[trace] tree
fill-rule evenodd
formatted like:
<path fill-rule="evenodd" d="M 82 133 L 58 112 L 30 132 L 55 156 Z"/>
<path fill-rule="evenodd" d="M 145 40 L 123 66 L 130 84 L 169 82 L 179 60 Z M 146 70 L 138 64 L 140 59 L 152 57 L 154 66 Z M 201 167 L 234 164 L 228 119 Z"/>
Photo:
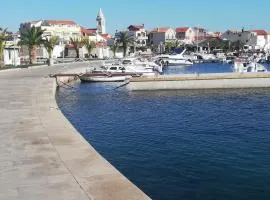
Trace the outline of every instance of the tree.
<path fill-rule="evenodd" d="M 59 43 L 59 38 L 55 36 L 53 36 L 48 39 L 47 37 L 44 41 L 44 47 L 45 47 L 47 51 L 49 56 L 49 60 L 48 64 L 51 65 L 50 59 L 52 58 L 52 54 L 55 46 Z"/>
<path fill-rule="evenodd" d="M 127 31 L 122 31 L 118 33 L 117 38 L 117 42 L 122 49 L 123 49 L 123 54 L 125 58 L 127 51 L 127 50 L 130 45 L 134 43 L 134 39 L 130 36 L 129 36 Z"/>
<path fill-rule="evenodd" d="M 81 38 L 70 38 L 70 41 L 74 48 L 76 52 L 76 58 L 77 58 L 81 57 L 79 55 L 79 49 L 83 47 L 85 44 L 85 40 Z"/>
<path fill-rule="evenodd" d="M 4 29 L 4 31 L 1 27 L 0 29 L 0 68 L 4 67 L 4 50 L 6 42 L 6 33 L 7 29 Z"/>
<path fill-rule="evenodd" d="M 44 44 L 43 35 L 45 30 L 42 30 L 41 27 L 33 27 L 35 26 L 31 27 L 20 30 L 21 39 L 19 43 L 20 47 L 24 45 L 28 47 L 29 54 L 29 58 L 30 64 L 32 64 L 36 63 L 36 48 L 42 44 Z"/>
<path fill-rule="evenodd" d="M 119 44 L 117 42 L 115 43 L 114 44 L 110 46 L 110 48 L 113 53 L 113 57 L 115 58 L 116 57 L 116 53 L 119 47 Z"/>
<path fill-rule="evenodd" d="M 87 38 L 85 38 L 83 43 L 84 43 L 85 46 L 88 52 L 88 53 L 89 59 L 91 54 L 91 53 L 96 46 L 96 43 L 93 41 L 91 41 Z"/>

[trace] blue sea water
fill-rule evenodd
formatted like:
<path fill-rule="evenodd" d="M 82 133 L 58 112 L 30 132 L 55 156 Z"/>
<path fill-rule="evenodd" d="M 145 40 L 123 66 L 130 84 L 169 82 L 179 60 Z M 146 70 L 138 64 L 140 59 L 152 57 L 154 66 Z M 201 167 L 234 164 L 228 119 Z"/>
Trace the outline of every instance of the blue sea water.
<path fill-rule="evenodd" d="M 232 200 L 245 199 L 270 199 L 270 89 L 205 90 L 134 92 L 127 91 L 124 87 L 116 89 L 119 83 L 93 83 L 89 84 L 75 84 L 73 89 L 60 88 L 57 94 L 57 100 L 60 108 L 66 116 L 92 146 L 135 184 L 153 199 L 162 200 L 195 199 L 228 199 Z M 197 66 L 212 71 L 203 64 Z M 170 73 L 171 68 L 164 72 Z M 214 68 L 215 64 L 209 64 Z"/>

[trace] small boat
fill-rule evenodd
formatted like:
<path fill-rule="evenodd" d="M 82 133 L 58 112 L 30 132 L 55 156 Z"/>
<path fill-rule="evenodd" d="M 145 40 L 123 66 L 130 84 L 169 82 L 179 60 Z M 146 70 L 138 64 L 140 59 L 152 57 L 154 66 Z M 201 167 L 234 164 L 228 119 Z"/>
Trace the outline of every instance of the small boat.
<path fill-rule="evenodd" d="M 193 61 L 188 58 L 182 55 L 186 52 L 186 48 L 184 51 L 179 54 L 162 54 L 154 57 L 155 61 L 156 59 L 158 63 L 162 63 L 167 66 L 174 65 L 180 65 L 182 66 L 193 65 Z"/>
<path fill-rule="evenodd" d="M 122 82 L 127 80 L 131 78 L 131 76 L 127 75 L 119 75 L 113 74 L 95 73 L 86 73 L 79 76 L 81 82 Z"/>
<path fill-rule="evenodd" d="M 239 73 L 244 72 L 267 72 L 267 70 L 263 65 L 256 62 L 250 62 L 238 60 L 236 60 L 233 67 L 233 71 L 236 72 L 241 72 Z"/>

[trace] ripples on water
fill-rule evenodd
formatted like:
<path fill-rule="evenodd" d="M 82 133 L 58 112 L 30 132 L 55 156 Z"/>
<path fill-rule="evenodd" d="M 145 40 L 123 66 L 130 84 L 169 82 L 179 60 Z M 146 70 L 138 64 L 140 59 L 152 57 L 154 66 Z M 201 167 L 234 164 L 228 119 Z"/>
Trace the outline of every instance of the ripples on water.
<path fill-rule="evenodd" d="M 124 88 L 113 90 L 119 84 L 102 84 L 76 84 L 74 90 L 60 89 L 57 94 L 58 103 L 65 115 L 90 143 L 110 162 L 148 195 L 157 200 L 198 199 L 270 199 L 270 127 L 269 123 L 270 115 L 270 89 L 209 90 L 175 91 L 128 92 Z"/>

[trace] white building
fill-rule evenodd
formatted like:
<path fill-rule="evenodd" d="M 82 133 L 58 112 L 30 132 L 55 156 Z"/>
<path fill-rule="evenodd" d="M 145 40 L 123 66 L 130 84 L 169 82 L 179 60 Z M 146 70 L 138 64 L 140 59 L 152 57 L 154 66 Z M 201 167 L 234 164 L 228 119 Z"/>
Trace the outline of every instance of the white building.
<path fill-rule="evenodd" d="M 45 30 L 43 36 L 49 38 L 52 36 L 55 36 L 59 38 L 59 43 L 55 48 L 53 52 L 53 56 L 54 58 L 58 57 L 62 57 L 66 47 L 66 45 L 70 44 L 70 38 L 77 38 L 81 37 L 81 28 L 78 24 L 73 21 L 67 20 L 40 20 L 38 21 L 34 21 L 22 23 L 20 26 L 20 31 L 22 31 L 26 28 L 33 27 L 41 27 L 42 30 Z M 42 48 L 38 50 L 39 53 L 38 57 L 42 57 L 44 58 L 48 57 L 48 54 L 45 48 Z"/>
<path fill-rule="evenodd" d="M 207 30 L 203 28 L 199 27 L 179 27 L 175 29 L 176 33 L 176 39 L 186 44 L 192 44 L 203 41 L 204 40 L 207 38 Z"/>
<path fill-rule="evenodd" d="M 148 37 L 150 45 L 158 46 L 162 44 L 165 44 L 165 42 L 174 41 L 176 40 L 176 33 L 174 29 L 172 28 L 163 27 L 161 28 L 156 28 L 151 31 L 150 32 Z"/>
<path fill-rule="evenodd" d="M 18 39 L 14 39 L 13 41 L 6 41 L 4 49 L 4 64 L 7 65 L 12 65 L 16 66 L 21 64 L 20 61 L 20 47 L 16 44 L 18 44 Z"/>
<path fill-rule="evenodd" d="M 260 49 L 262 50 L 267 46 L 268 42 L 268 33 L 264 30 L 250 30 L 251 34 L 251 37 L 248 42 L 247 45 L 251 46 L 252 49 Z"/>
<path fill-rule="evenodd" d="M 146 47 L 148 38 L 147 35 L 147 33 L 144 27 L 144 24 L 140 25 L 130 25 L 128 28 L 128 34 L 132 39 L 133 37 L 134 42 L 134 46 L 135 48 L 142 47 Z"/>

